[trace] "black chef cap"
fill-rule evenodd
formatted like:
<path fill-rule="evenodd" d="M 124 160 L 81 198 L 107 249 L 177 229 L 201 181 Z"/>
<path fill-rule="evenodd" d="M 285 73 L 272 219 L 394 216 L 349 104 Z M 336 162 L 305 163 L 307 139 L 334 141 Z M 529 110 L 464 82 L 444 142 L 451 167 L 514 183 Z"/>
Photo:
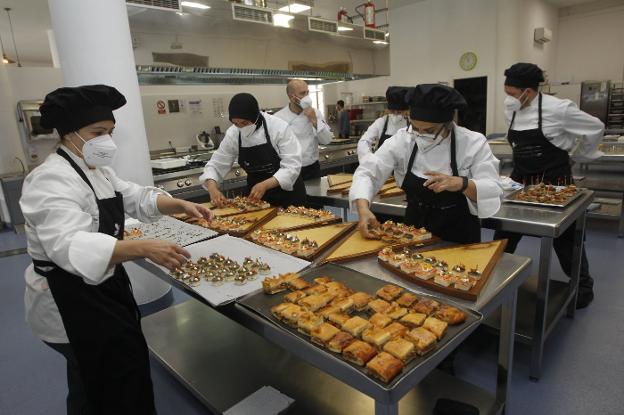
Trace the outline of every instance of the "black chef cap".
<path fill-rule="evenodd" d="M 406 95 L 406 101 L 409 105 L 410 111 L 410 119 L 434 123 L 445 123 L 453 120 L 454 110 L 462 110 L 466 108 L 467 104 L 464 98 L 458 91 L 451 87 L 439 84 L 422 84 L 410 89 Z"/>
<path fill-rule="evenodd" d="M 408 105 L 405 101 L 405 97 L 409 89 L 410 88 L 405 87 L 395 86 L 389 86 L 386 92 L 386 97 L 387 101 L 388 109 L 393 110 L 408 110 Z"/>
<path fill-rule="evenodd" d="M 505 70 L 504 75 L 506 76 L 505 85 L 520 88 L 532 88 L 537 90 L 539 84 L 545 80 L 544 77 L 543 72 L 537 65 L 529 63 L 517 63 Z"/>
<path fill-rule="evenodd" d="M 105 85 L 87 85 L 78 87 L 65 87 L 57 89 L 47 95 L 39 109 L 41 114 L 41 125 L 45 128 L 55 128 L 61 137 L 69 133 L 80 129 L 96 122 L 107 120 L 115 121 L 112 111 L 117 109 L 126 104 L 126 99 L 116 88 Z"/>
<path fill-rule="evenodd" d="M 233 118 L 238 118 L 254 122 L 258 120 L 260 111 L 259 110 L 259 105 L 255 97 L 248 93 L 241 93 L 234 95 L 229 104 L 229 119 L 231 122 Z"/>

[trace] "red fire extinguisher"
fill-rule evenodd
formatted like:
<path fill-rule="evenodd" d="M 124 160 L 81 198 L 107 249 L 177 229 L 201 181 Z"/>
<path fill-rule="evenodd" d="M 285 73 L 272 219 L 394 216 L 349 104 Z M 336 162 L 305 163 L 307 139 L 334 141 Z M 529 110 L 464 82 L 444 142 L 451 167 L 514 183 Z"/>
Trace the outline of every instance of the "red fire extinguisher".
<path fill-rule="evenodd" d="M 349 22 L 348 13 L 345 7 L 341 7 L 338 12 L 337 19 L 338 22 L 342 22 L 347 23 Z"/>
<path fill-rule="evenodd" d="M 375 5 L 372 1 L 368 1 L 365 5 L 365 14 L 364 12 L 365 20 L 365 26 L 370 28 L 374 28 L 376 27 L 375 20 Z"/>

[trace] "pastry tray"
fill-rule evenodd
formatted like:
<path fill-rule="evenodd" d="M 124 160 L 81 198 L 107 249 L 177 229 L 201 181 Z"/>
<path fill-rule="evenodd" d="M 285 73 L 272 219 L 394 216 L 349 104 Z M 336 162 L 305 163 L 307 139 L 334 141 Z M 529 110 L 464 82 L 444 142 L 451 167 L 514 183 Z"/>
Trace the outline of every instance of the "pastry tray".
<path fill-rule="evenodd" d="M 151 223 L 145 223 L 136 221 L 128 221 L 124 230 L 138 229 L 144 234 L 140 237 L 136 238 L 132 238 L 132 240 L 158 239 L 171 242 L 181 246 L 185 246 L 218 236 L 218 232 L 196 225 L 186 223 L 168 216 L 162 216 L 158 221 Z"/>
<path fill-rule="evenodd" d="M 237 303 L 261 316 L 283 331 L 299 339 L 298 348 L 305 347 L 317 355 L 322 356 L 324 365 L 340 366 L 350 372 L 352 376 L 364 377 L 385 391 L 391 390 L 420 368 L 424 369 L 428 360 L 448 347 L 454 348 L 458 345 L 453 340 L 460 336 L 464 338 L 477 326 L 482 318 L 481 314 L 475 311 L 456 304 L 451 301 L 434 296 L 408 290 L 422 297 L 432 298 L 441 303 L 451 305 L 463 311 L 467 315 L 464 323 L 454 326 L 449 325 L 447 331 L 442 340 L 438 342 L 434 350 L 423 356 L 418 356 L 405 366 L 402 372 L 388 383 L 372 377 L 367 374 L 365 368 L 344 360 L 340 354 L 334 353 L 311 342 L 308 337 L 304 335 L 297 330 L 278 321 L 270 312 L 270 308 L 284 301 L 283 297 L 286 292 L 270 295 L 260 290 L 237 300 Z M 377 290 L 388 283 L 359 272 L 334 264 L 326 264 L 319 267 L 307 269 L 300 273 L 302 279 L 311 282 L 315 277 L 327 276 L 346 285 L 353 290 L 366 292 L 373 296 Z M 363 313 L 357 312 L 351 315 L 364 315 Z M 433 368 L 427 368 L 427 372 Z"/>
<path fill-rule="evenodd" d="M 565 208 L 585 192 L 585 189 L 581 188 L 578 188 L 576 194 L 563 203 L 554 203 L 536 202 L 519 200 L 515 200 L 516 195 L 524 189 L 519 189 L 507 194 L 503 200 L 505 202 L 511 203 L 528 205 L 546 207 L 550 207 Z M 559 189 L 564 187 L 562 186 L 556 186 Z"/>

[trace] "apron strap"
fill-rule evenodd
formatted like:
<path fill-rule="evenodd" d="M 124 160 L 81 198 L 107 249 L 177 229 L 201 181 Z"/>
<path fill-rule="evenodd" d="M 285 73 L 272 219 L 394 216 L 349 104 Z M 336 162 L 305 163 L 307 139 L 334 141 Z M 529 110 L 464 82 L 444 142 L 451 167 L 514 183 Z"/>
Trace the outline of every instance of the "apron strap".
<path fill-rule="evenodd" d="M 275 154 L 279 156 L 273 147 L 271 143 L 270 136 L 265 118 L 264 118 L 261 113 L 259 116 L 264 129 L 265 134 L 266 142 L 273 150 Z M 239 153 L 240 155 L 240 150 L 242 146 L 242 143 L 241 134 L 239 130 L 238 139 L 238 143 Z"/>
<path fill-rule="evenodd" d="M 414 146 L 408 162 L 407 171 L 406 169 L 406 174 L 408 174 L 411 172 L 416 155 L 418 151 L 418 146 L 416 138 L 414 138 Z"/>
<path fill-rule="evenodd" d="M 538 127 L 541 132 L 542 129 L 542 94 L 540 91 L 538 98 Z M 509 132 L 512 128 L 516 115 L 516 111 L 514 111 L 508 130 L 508 134 L 509 136 Z"/>
<path fill-rule="evenodd" d="M 72 167 L 91 189 L 95 195 L 95 191 L 92 185 L 86 176 L 84 172 L 74 161 L 63 149 L 59 148 L 58 148 L 56 152 L 57 154 L 67 160 Z"/>
<path fill-rule="evenodd" d="M 386 117 L 382 131 L 380 135 L 380 140 L 386 133 L 389 121 L 389 115 L 386 115 Z"/>
<path fill-rule="evenodd" d="M 456 129 L 452 128 L 451 133 L 451 143 L 450 150 L 452 175 L 455 176 L 459 176 L 458 171 L 456 159 L 456 145 L 455 134 L 455 130 Z"/>

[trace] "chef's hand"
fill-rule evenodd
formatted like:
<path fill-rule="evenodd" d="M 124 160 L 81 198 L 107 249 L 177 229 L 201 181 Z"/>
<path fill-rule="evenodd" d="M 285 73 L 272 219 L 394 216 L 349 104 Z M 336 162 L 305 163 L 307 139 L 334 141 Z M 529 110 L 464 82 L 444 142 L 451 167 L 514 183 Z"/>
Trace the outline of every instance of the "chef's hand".
<path fill-rule="evenodd" d="M 206 187 L 209 193 L 210 200 L 214 206 L 218 208 L 222 207 L 227 203 L 227 199 L 219 189 L 217 183 L 213 180 L 209 179 L 206 183 Z"/>
<path fill-rule="evenodd" d="M 314 126 L 316 129 L 317 125 L 317 118 L 316 111 L 311 107 L 304 109 L 303 112 L 304 114 L 310 121 Z"/>
<path fill-rule="evenodd" d="M 365 238 L 372 239 L 376 239 L 376 236 L 371 233 L 370 230 L 378 228 L 380 225 L 376 218 L 374 214 L 370 211 L 368 201 L 364 199 L 358 199 L 356 202 L 357 206 L 358 214 L 359 219 L 358 228 L 360 232 Z"/>
<path fill-rule="evenodd" d="M 252 199 L 257 200 L 261 200 L 267 191 L 279 185 L 279 182 L 273 177 L 258 183 L 252 187 L 249 196 Z"/>
<path fill-rule="evenodd" d="M 182 201 L 182 208 L 187 215 L 194 218 L 201 219 L 205 219 L 209 221 L 213 219 L 214 215 L 212 211 L 205 206 L 204 205 L 191 202 L 187 201 Z"/>
<path fill-rule="evenodd" d="M 451 176 L 437 172 L 428 171 L 424 174 L 430 177 L 425 181 L 423 185 L 436 193 L 439 193 L 443 191 L 457 192 L 461 190 L 463 185 L 463 178 L 455 176 Z"/>
<path fill-rule="evenodd" d="M 170 270 L 181 267 L 192 256 L 189 252 L 176 244 L 162 240 L 143 240 L 141 246 L 141 250 L 144 252 L 142 256 L 149 259 L 157 264 L 165 267 Z"/>

